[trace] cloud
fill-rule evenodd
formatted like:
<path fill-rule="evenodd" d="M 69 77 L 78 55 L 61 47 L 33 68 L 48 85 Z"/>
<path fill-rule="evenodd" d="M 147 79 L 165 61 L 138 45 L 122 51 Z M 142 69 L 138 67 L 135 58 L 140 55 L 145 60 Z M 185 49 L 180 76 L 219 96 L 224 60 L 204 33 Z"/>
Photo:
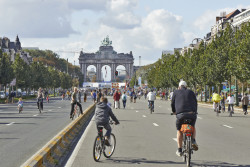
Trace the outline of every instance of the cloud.
<path fill-rule="evenodd" d="M 139 0 L 112 0 L 107 2 L 107 11 L 104 17 L 100 18 L 100 22 L 105 25 L 116 28 L 121 29 L 131 29 L 140 25 L 141 21 L 140 17 L 135 15 L 133 11 L 136 6 L 137 6 L 137 1 Z"/>
<path fill-rule="evenodd" d="M 129 29 L 119 29 L 115 27 L 104 24 L 100 24 L 100 25 L 88 30 L 88 31 L 83 38 L 81 43 L 72 43 L 67 45 L 67 48 L 75 49 L 83 47 L 84 48 L 88 48 L 87 50 L 90 52 L 96 52 L 99 48 L 101 40 L 108 35 L 112 41 L 115 52 L 116 51 L 119 53 L 128 53 L 132 50 L 135 60 L 135 65 L 139 64 L 138 60 L 140 55 L 142 58 L 142 65 L 148 64 L 151 60 L 151 62 L 161 57 L 162 50 L 168 49 L 173 50 L 173 48 L 178 46 L 182 46 L 185 41 L 186 36 L 191 36 L 184 34 L 181 29 L 183 22 L 181 16 L 175 15 L 171 13 L 166 10 L 161 9 L 151 11 L 148 15 L 141 19 L 141 23 L 137 26 L 133 28 Z"/>
<path fill-rule="evenodd" d="M 21 35 L 22 37 L 33 38 L 53 38 L 68 37 L 72 34 L 80 34 L 72 28 L 71 23 L 71 15 L 73 11 L 78 10 L 85 10 L 85 9 L 97 11 L 106 10 L 106 0 L 99 0 L 95 1 L 87 0 L 42 0 L 38 1 L 28 0 L 10 0 L 0 0 L 0 19 L 1 21 L 0 32 L 4 34 L 9 35 L 12 33 Z"/>

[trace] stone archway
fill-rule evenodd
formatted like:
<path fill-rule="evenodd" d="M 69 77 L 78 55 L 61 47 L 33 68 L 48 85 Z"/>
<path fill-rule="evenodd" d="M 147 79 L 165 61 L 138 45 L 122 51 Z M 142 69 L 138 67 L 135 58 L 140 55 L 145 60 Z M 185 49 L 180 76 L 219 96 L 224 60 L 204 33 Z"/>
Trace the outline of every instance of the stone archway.
<path fill-rule="evenodd" d="M 122 65 L 125 67 L 127 73 L 130 78 L 133 74 L 134 70 L 134 60 L 132 52 L 124 54 L 125 53 L 118 53 L 114 51 L 112 45 L 111 47 L 112 41 L 110 41 L 108 36 L 102 41 L 101 45 L 96 53 L 86 53 L 80 52 L 79 61 L 80 67 L 84 76 L 84 82 L 88 81 L 87 80 L 87 67 L 90 65 L 94 65 L 96 68 L 96 81 L 98 82 L 102 82 L 102 77 L 101 70 L 104 65 L 108 65 L 111 69 L 111 82 L 115 82 L 115 73 L 117 66 Z"/>

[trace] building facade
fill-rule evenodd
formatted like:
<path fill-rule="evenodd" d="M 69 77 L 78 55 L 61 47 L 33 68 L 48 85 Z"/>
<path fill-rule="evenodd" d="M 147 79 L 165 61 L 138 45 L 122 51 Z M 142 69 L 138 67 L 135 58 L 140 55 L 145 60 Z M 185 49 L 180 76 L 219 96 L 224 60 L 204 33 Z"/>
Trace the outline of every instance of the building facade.
<path fill-rule="evenodd" d="M 28 53 L 23 51 L 21 45 L 21 43 L 18 36 L 17 35 L 15 42 L 11 42 L 7 37 L 0 38 L 0 49 L 2 49 L 3 53 L 7 53 L 11 57 L 11 61 L 14 62 L 16 55 L 19 54 L 22 59 L 28 64 L 29 64 L 33 61 L 31 55 L 30 57 Z"/>
<path fill-rule="evenodd" d="M 108 65 L 111 69 L 111 82 L 115 81 L 116 76 L 115 75 L 116 68 L 120 65 L 124 66 L 127 74 L 130 79 L 134 72 L 134 66 L 133 68 L 134 60 L 132 52 L 131 50 L 130 53 L 125 54 L 123 53 L 118 53 L 113 49 L 112 45 L 112 41 L 110 41 L 108 35 L 101 43 L 101 45 L 96 53 L 86 53 L 80 52 L 79 61 L 80 67 L 84 77 L 84 82 L 88 81 L 87 80 L 87 70 L 88 66 L 92 65 L 96 67 L 96 82 L 100 82 L 102 81 L 102 77 L 101 70 L 103 66 Z"/>

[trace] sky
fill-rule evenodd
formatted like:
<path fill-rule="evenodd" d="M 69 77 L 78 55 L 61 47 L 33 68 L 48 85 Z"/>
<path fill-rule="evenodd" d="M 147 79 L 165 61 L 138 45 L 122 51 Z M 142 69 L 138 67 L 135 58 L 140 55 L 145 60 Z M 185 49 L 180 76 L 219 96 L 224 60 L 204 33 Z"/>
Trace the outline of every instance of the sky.
<path fill-rule="evenodd" d="M 48 49 L 53 51 L 59 54 L 61 58 L 68 59 L 72 63 L 79 64 L 79 51 L 88 52 L 95 52 L 98 50 L 102 40 L 108 35 L 116 52 L 121 53 L 126 53 L 133 52 L 134 60 L 134 65 L 139 66 L 139 56 L 141 56 L 141 65 L 145 65 L 153 63 L 159 59 L 163 50 L 172 50 L 175 48 L 181 48 L 190 44 L 194 38 L 203 38 L 207 33 L 211 31 L 211 26 L 215 25 L 215 18 L 220 15 L 220 12 L 225 11 L 229 13 L 236 9 L 250 8 L 250 0 L 193 0 L 191 1 L 183 0 L 88 0 L 0 0 L 0 37 L 8 37 L 11 41 L 15 41 L 16 35 L 18 35 L 23 47 L 38 47 L 43 50 Z M 76 52 L 71 54 L 69 51 Z"/>

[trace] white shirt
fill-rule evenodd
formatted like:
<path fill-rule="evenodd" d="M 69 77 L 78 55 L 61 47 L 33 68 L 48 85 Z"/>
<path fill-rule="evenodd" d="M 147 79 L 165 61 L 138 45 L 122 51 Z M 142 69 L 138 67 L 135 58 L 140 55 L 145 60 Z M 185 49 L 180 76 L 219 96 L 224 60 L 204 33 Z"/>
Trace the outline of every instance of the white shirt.
<path fill-rule="evenodd" d="M 229 95 L 227 98 L 228 104 L 234 104 L 234 97 L 232 96 L 230 97 Z"/>
<path fill-rule="evenodd" d="M 153 92 L 149 92 L 147 96 L 147 99 L 150 101 L 154 101 L 156 98 L 154 93 Z"/>

